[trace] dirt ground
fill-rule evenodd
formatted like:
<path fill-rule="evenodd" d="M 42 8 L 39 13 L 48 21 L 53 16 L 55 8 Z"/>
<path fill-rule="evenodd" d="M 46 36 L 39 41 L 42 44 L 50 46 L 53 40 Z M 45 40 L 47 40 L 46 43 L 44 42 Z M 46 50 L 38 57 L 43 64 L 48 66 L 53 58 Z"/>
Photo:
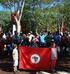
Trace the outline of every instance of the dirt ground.
<path fill-rule="evenodd" d="M 16 72 L 13 72 L 12 62 L 10 60 L 9 62 L 5 60 L 1 61 L 3 60 L 0 60 L 0 74 L 36 74 L 36 72 L 32 71 L 26 71 L 18 70 L 18 72 L 14 73 Z"/>

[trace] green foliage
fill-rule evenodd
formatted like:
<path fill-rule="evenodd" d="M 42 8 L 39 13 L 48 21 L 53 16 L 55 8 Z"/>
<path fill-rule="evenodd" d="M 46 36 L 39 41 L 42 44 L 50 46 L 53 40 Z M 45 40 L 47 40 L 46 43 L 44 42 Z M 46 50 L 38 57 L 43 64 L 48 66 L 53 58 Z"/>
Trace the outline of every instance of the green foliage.
<path fill-rule="evenodd" d="M 8 29 L 10 18 L 10 12 L 0 12 L 0 23 L 2 26 L 4 30 L 2 31 L 6 31 L 10 29 Z"/>
<path fill-rule="evenodd" d="M 44 3 L 49 3 L 53 1 L 54 0 L 39 0 Z"/>
<path fill-rule="evenodd" d="M 70 3 L 66 4 L 64 4 L 64 8 L 63 12 L 64 16 L 64 21 L 67 28 L 67 30 L 69 30 L 70 32 Z"/>
<path fill-rule="evenodd" d="M 70 0 L 65 0 L 64 3 L 60 4 L 48 9 L 47 8 L 45 9 L 41 9 L 40 7 L 41 3 L 47 3 L 47 4 L 53 1 L 54 0 L 25 0 L 25 6 L 23 11 L 22 20 L 21 18 L 22 31 L 28 32 L 32 30 L 34 32 L 39 31 L 37 32 L 41 32 L 43 30 L 47 30 L 53 32 L 59 29 L 60 23 L 61 25 L 62 19 L 65 23 L 65 25 L 68 31 L 70 31 L 70 27 L 69 29 L 70 25 Z M 9 15 L 7 11 L 7 14 L 3 13 L 0 13 L 1 14 L 0 17 L 1 21 L 2 19 L 3 25 L 4 26 L 10 25 L 9 24 L 9 18 L 8 20 Z M 16 2 L 18 6 L 19 4 L 18 3 L 22 0 L 0 0 L 1 3 L 5 5 L 4 3 L 6 3 L 6 1 L 10 1 L 12 5 L 13 1 L 14 1 L 15 4 Z M 4 16 L 2 15 L 5 14 Z M 5 19 L 4 17 L 5 15 Z"/>
<path fill-rule="evenodd" d="M 70 31 L 70 27 L 69 29 L 70 25 L 70 0 L 65 0 L 64 4 L 63 4 L 59 6 L 57 6 L 59 14 L 60 14 L 60 17 L 58 17 L 62 20 L 59 22 L 64 21 L 64 24 L 67 31 Z M 66 3 L 66 1 L 67 1 L 67 2 Z"/>

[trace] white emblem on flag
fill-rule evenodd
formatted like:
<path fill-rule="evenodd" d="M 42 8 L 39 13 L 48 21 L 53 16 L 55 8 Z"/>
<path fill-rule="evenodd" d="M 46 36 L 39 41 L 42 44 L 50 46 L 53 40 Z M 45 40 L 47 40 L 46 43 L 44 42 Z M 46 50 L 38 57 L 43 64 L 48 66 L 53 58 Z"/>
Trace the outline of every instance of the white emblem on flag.
<path fill-rule="evenodd" d="M 39 63 L 40 61 L 40 56 L 37 54 L 33 54 L 30 59 L 31 59 L 31 62 L 35 64 Z"/>

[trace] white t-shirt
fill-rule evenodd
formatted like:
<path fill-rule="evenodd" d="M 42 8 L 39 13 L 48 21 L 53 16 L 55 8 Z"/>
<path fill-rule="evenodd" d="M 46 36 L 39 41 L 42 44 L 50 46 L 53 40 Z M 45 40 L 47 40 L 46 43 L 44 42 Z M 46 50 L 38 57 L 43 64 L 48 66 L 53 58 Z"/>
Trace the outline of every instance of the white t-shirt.
<path fill-rule="evenodd" d="M 29 42 L 31 42 L 33 36 L 34 38 L 34 35 L 32 34 L 27 38 L 29 38 Z"/>
<path fill-rule="evenodd" d="M 57 60 L 57 48 L 51 48 L 51 56 L 52 60 Z"/>
<path fill-rule="evenodd" d="M 17 48 L 14 48 L 13 51 L 13 59 L 14 65 L 13 63 L 14 66 L 18 66 L 18 52 Z"/>

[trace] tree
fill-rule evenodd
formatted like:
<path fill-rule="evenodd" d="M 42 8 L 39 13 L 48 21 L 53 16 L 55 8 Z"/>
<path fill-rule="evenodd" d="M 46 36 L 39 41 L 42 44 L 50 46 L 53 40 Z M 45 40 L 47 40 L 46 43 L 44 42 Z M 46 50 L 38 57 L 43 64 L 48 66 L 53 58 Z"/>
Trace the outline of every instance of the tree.
<path fill-rule="evenodd" d="M 59 17 L 60 21 L 60 25 L 63 20 L 64 22 L 64 24 L 67 31 L 70 31 L 70 27 L 69 29 L 70 25 L 70 0 L 64 0 L 64 3 L 60 5 L 56 6 L 56 8 L 57 8 L 60 15 Z"/>
<path fill-rule="evenodd" d="M 16 12 L 16 16 L 15 17 L 14 15 L 17 26 L 17 32 L 20 33 L 21 29 L 21 24 L 23 28 L 26 28 L 24 29 L 29 31 L 32 30 L 35 32 L 35 31 L 39 31 L 39 32 L 43 29 L 41 28 L 51 30 L 53 27 L 54 25 L 55 29 L 54 28 L 55 32 L 58 26 L 61 22 L 61 19 L 65 18 L 66 20 L 64 21 L 68 23 L 66 24 L 69 24 L 69 16 L 68 16 L 70 11 L 68 10 L 69 8 L 69 6 L 68 1 L 66 5 L 65 2 L 61 4 L 54 6 L 50 8 L 42 9 L 41 8 L 42 2 L 43 4 L 47 3 L 47 4 L 52 2 L 55 0 L 5 0 L 7 1 L 3 0 L 0 0 L 2 5 L 6 6 L 8 8 L 6 5 L 7 5 L 8 2 L 10 6 L 9 8 L 10 8 L 13 6 L 14 8 L 14 12 Z M 24 7 L 24 12 L 23 10 Z M 67 17 L 64 17 L 65 16 Z"/>
<path fill-rule="evenodd" d="M 5 32 L 10 29 L 8 29 L 9 27 L 9 22 L 10 24 L 9 20 L 10 22 L 9 16 L 10 18 L 10 12 L 0 12 L 0 25 L 1 29 Z"/>
<path fill-rule="evenodd" d="M 1 4 L 6 7 L 8 8 L 12 8 L 10 7 L 12 6 L 17 9 L 15 9 L 16 15 L 17 16 L 14 16 L 16 22 L 17 28 L 17 33 L 20 34 L 21 28 L 21 23 L 20 23 L 22 15 L 25 2 L 25 0 L 0 0 Z"/>

